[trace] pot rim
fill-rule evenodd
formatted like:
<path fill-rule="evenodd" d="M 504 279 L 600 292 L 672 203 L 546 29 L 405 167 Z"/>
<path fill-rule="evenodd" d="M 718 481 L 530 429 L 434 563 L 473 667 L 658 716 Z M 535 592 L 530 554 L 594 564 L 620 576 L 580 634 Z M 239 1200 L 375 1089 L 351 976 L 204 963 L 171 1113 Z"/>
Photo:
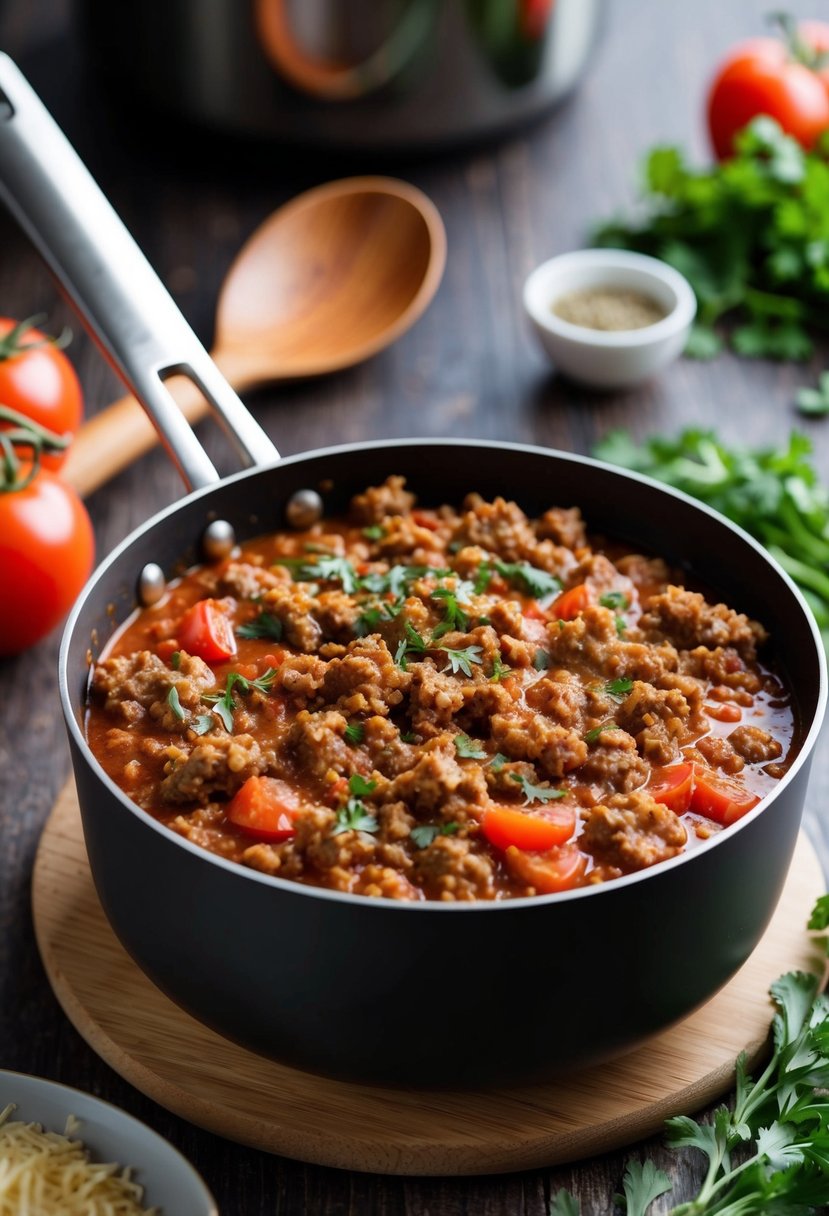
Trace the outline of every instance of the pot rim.
<path fill-rule="evenodd" d="M 235 879 L 256 882 L 282 892 L 364 908 L 372 907 L 421 914 L 460 914 L 509 908 L 515 911 L 601 895 L 667 874 L 672 869 L 696 862 L 725 839 L 734 837 L 767 810 L 769 801 L 777 799 L 810 759 L 823 723 L 827 702 L 827 663 L 823 643 L 814 617 L 796 584 L 764 547 L 746 531 L 699 500 L 643 474 L 590 457 L 538 445 L 477 439 L 417 437 L 352 443 L 314 449 L 283 458 L 276 463 L 250 467 L 190 493 L 159 511 L 125 537 L 93 572 L 79 596 L 64 627 L 59 654 L 59 691 L 67 730 L 93 774 L 130 814 L 171 844 L 184 849 L 205 864 L 218 866 Z M 88 744 L 78 718 L 78 708 L 69 687 L 67 669 L 77 622 L 91 592 L 105 579 L 108 571 L 138 539 L 177 513 L 181 507 L 211 495 L 217 489 L 285 466 L 357 452 L 381 449 L 390 452 L 415 446 L 482 448 L 549 457 L 605 471 L 650 487 L 697 510 L 728 530 L 761 557 L 773 575 L 783 582 L 799 607 L 814 644 L 819 680 L 816 709 L 795 760 L 777 785 L 759 804 L 735 823 L 695 845 L 693 849 L 655 865 L 603 883 L 546 895 L 462 902 L 391 900 L 332 890 L 268 875 L 224 858 L 192 843 L 156 819 L 127 796 L 104 771 Z"/>

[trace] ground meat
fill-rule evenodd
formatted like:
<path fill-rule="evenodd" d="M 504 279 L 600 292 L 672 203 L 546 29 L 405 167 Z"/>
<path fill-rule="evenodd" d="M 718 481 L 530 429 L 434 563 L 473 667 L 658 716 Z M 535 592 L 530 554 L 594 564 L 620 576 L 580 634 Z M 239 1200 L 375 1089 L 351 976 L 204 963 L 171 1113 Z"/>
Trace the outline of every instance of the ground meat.
<path fill-rule="evenodd" d="M 487 801 L 485 775 L 477 765 L 463 764 L 446 747 L 429 744 L 414 767 L 398 776 L 390 784 L 384 795 L 386 801 L 403 802 L 420 821 L 438 818 L 445 822 L 467 822 L 472 807 L 484 807 Z"/>
<path fill-rule="evenodd" d="M 712 650 L 702 646 L 682 653 L 680 666 L 683 672 L 690 675 L 712 681 L 723 688 L 738 690 L 753 695 L 762 689 L 762 679 L 755 669 L 747 666 L 740 654 L 732 647 L 718 647 Z"/>
<path fill-rule="evenodd" d="M 679 818 L 668 808 L 643 791 L 634 793 L 614 795 L 588 813 L 580 842 L 597 860 L 626 872 L 638 870 L 674 856 L 681 851 L 686 842 L 687 832 Z"/>
<path fill-rule="evenodd" d="M 537 539 L 526 516 L 517 504 L 498 497 L 491 503 L 486 502 L 478 495 L 469 495 L 465 501 L 465 510 L 452 534 L 453 542 L 478 546 L 506 561 L 518 561 L 537 547 Z"/>
<path fill-rule="evenodd" d="M 762 626 L 723 604 L 709 604 L 701 594 L 675 586 L 669 586 L 664 593 L 651 596 L 638 623 L 644 633 L 666 636 L 681 649 L 691 649 L 700 645 L 710 648 L 732 646 L 747 658 L 754 658 L 757 645 L 767 637 Z"/>
<path fill-rule="evenodd" d="M 734 750 L 747 762 L 751 764 L 760 764 L 776 759 L 782 755 L 783 749 L 781 743 L 768 732 L 759 727 L 744 725 L 738 727 L 729 734 L 728 741 Z"/>
<path fill-rule="evenodd" d="M 577 772 L 580 780 L 602 783 L 616 790 L 627 792 L 636 789 L 644 784 L 650 772 L 650 766 L 647 760 L 638 753 L 635 740 L 621 729 L 602 731 L 591 747 L 590 754 Z"/>
<path fill-rule="evenodd" d="M 180 651 L 178 668 L 174 668 L 146 649 L 129 656 L 117 656 L 102 661 L 93 669 L 92 696 L 104 699 L 104 709 L 127 723 L 139 722 L 147 713 L 168 731 L 186 731 L 191 713 L 201 709 L 201 698 L 206 691 L 215 688 L 216 678 L 210 667 L 199 658 Z M 174 687 L 186 717 L 177 716 L 167 699 Z"/>
<path fill-rule="evenodd" d="M 205 803 L 217 794 L 233 795 L 249 777 L 261 774 L 267 770 L 272 759 L 252 736 L 245 734 L 236 735 L 216 734 L 202 737 L 189 753 L 177 748 L 171 748 L 171 754 L 160 789 L 162 798 L 168 803 L 193 802 Z"/>
<path fill-rule="evenodd" d="M 717 768 L 730 775 L 738 774 L 744 767 L 745 763 L 744 759 L 734 748 L 728 738 L 712 735 L 708 735 L 698 740 L 696 744 L 696 751 L 703 756 L 706 762 L 713 767 Z"/>
<path fill-rule="evenodd" d="M 660 765 L 668 764 L 678 756 L 679 746 L 690 739 L 692 732 L 690 727 L 691 713 L 689 704 L 678 689 L 662 690 L 640 681 L 635 681 L 632 690 L 618 709 L 614 719 L 635 739 L 640 753 L 652 763 Z"/>
<path fill-rule="evenodd" d="M 559 668 L 543 676 L 530 685 L 525 695 L 526 703 L 532 708 L 555 720 L 558 724 L 581 734 L 584 730 L 584 713 L 587 701 L 585 686 L 575 673 Z"/>
<path fill-rule="evenodd" d="M 451 674 L 437 670 L 432 663 L 413 664 L 409 701 L 409 710 L 413 732 L 425 738 L 433 738 L 449 727 L 455 717 L 459 714 L 465 703 L 464 687 Z"/>
<path fill-rule="evenodd" d="M 538 715 L 517 708 L 510 713 L 493 715 L 491 725 L 492 737 L 497 750 L 512 759 L 532 761 L 547 778 L 558 778 L 580 765 L 587 755 L 587 746 L 579 734 L 569 728 L 546 720 Z"/>
<path fill-rule="evenodd" d="M 317 650 L 323 637 L 323 632 L 313 613 L 316 605 L 316 599 L 310 595 L 303 583 L 281 584 L 265 593 L 261 602 L 264 610 L 276 616 L 282 623 L 284 640 L 301 652 L 312 653 Z"/>
<path fill-rule="evenodd" d="M 441 538 L 432 530 L 417 524 L 410 516 L 401 516 L 397 515 L 385 520 L 385 534 L 377 543 L 377 550 L 383 557 L 395 560 L 405 556 L 409 556 L 425 551 L 441 549 Z"/>
<path fill-rule="evenodd" d="M 631 639 L 629 634 L 619 637 L 615 612 L 601 606 L 588 608 L 573 620 L 563 622 L 553 621 L 547 627 L 547 645 L 551 658 L 557 666 L 587 668 L 594 674 L 608 680 L 623 678 L 639 679 L 652 683 L 665 674 L 677 669 L 679 657 L 671 642 L 651 643 Z"/>
<path fill-rule="evenodd" d="M 351 642 L 342 657 L 332 659 L 328 664 L 319 694 L 320 703 L 335 706 L 349 716 L 371 713 L 386 716 L 402 701 L 404 692 L 412 682 L 412 675 L 396 664 L 384 641 L 377 637 L 368 636 Z"/>
<path fill-rule="evenodd" d="M 371 487 L 361 494 L 356 495 L 351 502 L 349 510 L 349 519 L 354 523 L 360 525 L 380 524 L 389 516 L 400 516 L 410 511 L 415 501 L 415 496 L 405 489 L 405 479 L 399 476 L 391 476 L 381 486 Z"/>
<path fill-rule="evenodd" d="M 263 567 L 241 562 L 229 562 L 220 576 L 217 589 L 223 594 L 229 595 L 241 600 L 254 600 L 268 590 L 278 586 L 285 581 L 283 576 Z"/>
<path fill-rule="evenodd" d="M 494 873 L 492 861 L 488 856 L 473 851 L 470 840 L 442 835 L 416 854 L 413 876 L 416 882 L 423 886 L 429 897 L 447 901 L 465 901 L 477 899 L 491 899 L 494 893 Z"/>
<path fill-rule="evenodd" d="M 536 526 L 536 532 L 539 539 L 550 539 L 566 548 L 575 550 L 586 546 L 587 542 L 585 525 L 579 508 L 552 508 L 541 516 Z"/>
<path fill-rule="evenodd" d="M 326 670 L 326 663 L 316 656 L 300 654 L 301 655 L 287 655 L 277 670 L 274 687 L 282 690 L 300 707 L 306 707 L 322 685 Z"/>
<path fill-rule="evenodd" d="M 316 597 L 313 612 L 324 638 L 346 643 L 355 637 L 355 623 L 361 611 L 352 598 L 340 590 L 326 590 Z"/>
<path fill-rule="evenodd" d="M 411 744 L 403 741 L 397 727 L 386 718 L 376 715 L 362 723 L 363 729 L 362 745 L 370 760 L 373 767 L 385 776 L 392 777 L 411 768 L 416 761 L 417 751 Z"/>
<path fill-rule="evenodd" d="M 331 710 L 314 713 L 304 710 L 299 712 L 289 729 L 286 740 L 286 747 L 302 771 L 318 778 L 326 779 L 329 773 L 349 775 L 357 769 L 358 753 L 345 741 L 344 734 L 349 722 L 342 714 Z"/>
<path fill-rule="evenodd" d="M 631 554 L 619 558 L 615 563 L 618 570 L 624 575 L 629 578 L 642 596 L 649 596 L 664 591 L 670 582 L 670 571 L 665 561 L 660 558 L 651 558 L 638 554 Z"/>

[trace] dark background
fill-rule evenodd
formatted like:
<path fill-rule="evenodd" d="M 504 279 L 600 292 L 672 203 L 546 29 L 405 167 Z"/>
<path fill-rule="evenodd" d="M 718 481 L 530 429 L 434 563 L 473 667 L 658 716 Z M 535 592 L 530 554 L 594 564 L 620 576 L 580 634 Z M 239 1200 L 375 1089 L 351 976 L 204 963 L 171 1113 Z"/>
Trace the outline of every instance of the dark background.
<path fill-rule="evenodd" d="M 349 160 L 272 146 L 236 144 L 128 110 L 92 85 L 66 0 L 9 0 L 0 7 L 0 47 L 16 58 L 86 161 L 202 339 L 210 343 L 213 311 L 223 274 L 245 237 L 279 204 L 316 182 L 352 173 L 382 171 L 408 178 L 433 197 L 449 233 L 445 279 L 428 313 L 396 346 L 362 366 L 328 379 L 258 392 L 249 402 L 284 454 L 365 437 L 451 435 L 526 441 L 585 453 L 607 430 L 624 424 L 640 436 L 657 431 L 672 434 L 685 425 L 715 426 L 726 443 L 782 444 L 793 425 L 812 436 L 824 480 L 829 472 L 829 421 L 802 419 L 792 405 L 797 386 L 814 383 L 827 355 L 824 347 L 806 366 L 739 360 L 727 354 L 706 365 L 683 359 L 655 381 L 626 393 L 595 395 L 555 378 L 530 337 L 520 309 L 520 285 L 535 263 L 585 243 L 589 221 L 626 209 L 634 198 L 640 157 L 655 142 L 681 143 L 700 160 L 708 156 L 702 111 L 705 87 L 717 58 L 737 39 L 763 31 L 767 0 L 699 0 L 692 5 L 650 0 L 609 0 L 603 35 L 580 87 L 552 116 L 492 146 L 399 161 L 364 154 Z M 29 908 L 30 875 L 40 829 L 70 769 L 56 687 L 58 632 L 25 655 L 0 662 L 0 1065 L 57 1079 L 105 1097 L 145 1120 L 176 1144 L 203 1174 L 225 1213 L 353 1213 L 490 1216 L 501 1212 L 541 1216 L 562 1184 L 581 1197 L 585 1213 L 609 1212 L 627 1153 L 550 1171 L 481 1179 L 400 1179 L 347 1174 L 272 1157 L 220 1140 L 172 1116 L 123 1082 L 84 1043 L 63 1016 L 44 977 L 34 941 Z M 157 451 L 89 499 L 101 557 L 141 521 L 181 493 L 174 470 Z M 19 317 L 46 311 L 52 331 L 75 322 L 29 244 L 4 213 L 0 217 L 0 312 Z M 90 415 L 121 394 L 118 382 L 80 331 L 69 348 L 84 387 Z M 806 824 L 826 863 L 829 847 L 824 809 L 829 786 L 826 732 L 815 759 Z M 633 1151 L 652 1154 L 677 1180 L 674 1202 L 693 1186 L 694 1164 L 676 1164 L 656 1140 Z M 471 463 L 463 479 L 475 483 Z"/>

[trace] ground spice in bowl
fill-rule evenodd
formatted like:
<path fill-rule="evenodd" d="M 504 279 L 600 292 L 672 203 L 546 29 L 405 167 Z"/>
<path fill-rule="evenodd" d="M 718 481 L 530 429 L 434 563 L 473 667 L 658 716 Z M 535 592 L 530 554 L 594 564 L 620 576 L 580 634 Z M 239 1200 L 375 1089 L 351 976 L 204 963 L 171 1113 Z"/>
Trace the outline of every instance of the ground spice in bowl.
<path fill-rule="evenodd" d="M 595 330 L 612 331 L 623 331 L 644 328 L 661 320 L 668 314 L 652 298 L 640 292 L 630 290 L 605 288 L 601 287 L 570 292 L 558 298 L 551 306 L 551 311 L 557 316 L 571 324 Z"/>

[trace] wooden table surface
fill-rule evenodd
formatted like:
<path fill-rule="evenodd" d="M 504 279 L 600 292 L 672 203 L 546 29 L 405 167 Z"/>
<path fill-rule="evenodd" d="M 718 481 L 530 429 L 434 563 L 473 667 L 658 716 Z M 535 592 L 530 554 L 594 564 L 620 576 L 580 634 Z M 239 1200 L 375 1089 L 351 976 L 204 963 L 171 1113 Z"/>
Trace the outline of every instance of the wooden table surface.
<path fill-rule="evenodd" d="M 367 156 L 345 162 L 279 149 L 238 149 L 216 140 L 179 139 L 169 126 L 142 127 L 110 107 L 89 84 L 65 0 L 14 0 L 0 5 L 0 45 L 17 59 L 82 154 L 201 337 L 209 344 L 214 304 L 223 273 L 243 240 L 272 209 L 311 184 L 348 173 L 382 171 L 406 177 L 430 194 L 445 218 L 449 251 L 445 278 L 433 305 L 414 329 L 387 352 L 353 370 L 324 380 L 261 392 L 249 402 L 284 454 L 370 436 L 447 435 L 523 441 L 584 452 L 612 427 L 672 434 L 685 424 L 715 425 L 726 442 L 781 443 L 794 425 L 812 436 L 819 468 L 829 475 L 829 421 L 806 421 L 792 410 L 795 388 L 814 381 L 827 356 L 826 347 L 806 367 L 744 361 L 725 355 L 707 365 L 684 360 L 641 389 L 599 397 L 554 378 L 527 332 L 519 306 L 522 279 L 542 259 L 584 244 L 587 224 L 631 203 L 641 154 L 655 142 L 681 142 L 700 159 L 706 156 L 702 97 L 713 61 L 734 41 L 763 28 L 767 0 L 699 0 L 693 5 L 647 0 L 609 0 L 606 27 L 588 73 L 572 98 L 547 120 L 493 147 L 399 163 Z M 95 1056 L 62 1015 L 45 978 L 35 947 L 29 905 L 31 869 L 40 831 L 70 768 L 56 686 L 57 632 L 33 650 L 0 666 L 0 1066 L 47 1076 L 105 1097 L 151 1124 L 183 1151 L 203 1174 L 225 1214 L 362 1213 L 443 1216 L 542 1215 L 561 1185 L 581 1196 L 584 1213 L 610 1212 L 627 1153 L 557 1169 L 510 1176 L 450 1180 L 385 1178 L 319 1168 L 250 1151 L 200 1131 L 141 1096 Z M 89 499 L 100 557 L 145 518 L 181 493 L 172 468 L 157 451 Z M 20 317 L 46 311 L 53 331 L 73 319 L 38 259 L 6 214 L 0 215 L 0 312 Z M 78 333 L 71 347 L 91 414 L 121 394 L 116 381 L 86 337 Z M 825 732 L 814 765 L 805 823 L 826 868 L 829 858 L 829 829 L 823 812 L 829 798 L 829 745 Z M 675 1202 L 693 1186 L 694 1165 L 677 1163 L 656 1140 L 633 1151 L 652 1155 L 676 1179 Z"/>

